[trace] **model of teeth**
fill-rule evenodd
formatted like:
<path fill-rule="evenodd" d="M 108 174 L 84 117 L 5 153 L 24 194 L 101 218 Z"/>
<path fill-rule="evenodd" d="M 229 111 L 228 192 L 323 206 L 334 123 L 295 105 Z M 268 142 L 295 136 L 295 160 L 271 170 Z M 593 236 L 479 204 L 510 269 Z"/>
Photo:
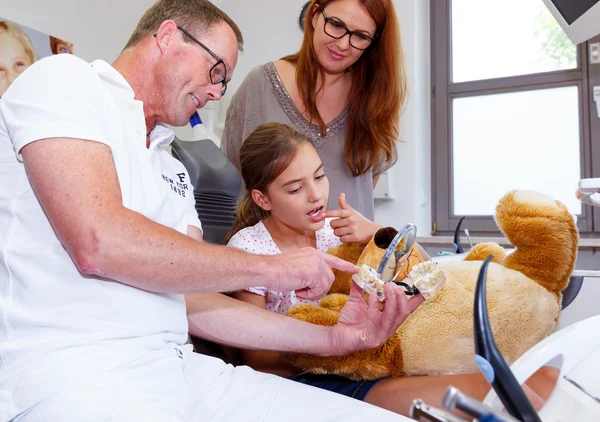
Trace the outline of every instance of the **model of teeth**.
<path fill-rule="evenodd" d="M 358 273 L 353 275 L 352 279 L 366 292 L 371 293 L 376 291 L 379 299 L 382 300 L 384 299 L 383 292 L 383 287 L 385 282 L 380 279 L 375 269 L 372 268 L 365 264 L 362 264 L 360 268 Z"/>
<path fill-rule="evenodd" d="M 414 287 L 423 295 L 425 299 L 429 299 L 433 297 L 442 289 L 446 282 L 445 276 L 434 261 L 426 261 L 414 266 L 408 276 L 404 281 L 408 284 Z M 369 293 L 377 292 L 377 296 L 381 301 L 385 299 L 383 289 L 385 282 L 380 278 L 375 270 L 365 264 L 362 264 L 358 273 L 353 275 L 352 279 L 365 291 Z"/>
<path fill-rule="evenodd" d="M 426 261 L 414 266 L 405 281 L 417 288 L 422 295 L 427 299 L 431 298 L 437 294 L 442 289 L 446 282 L 446 278 L 442 271 L 438 268 L 437 263 L 433 261 Z"/>

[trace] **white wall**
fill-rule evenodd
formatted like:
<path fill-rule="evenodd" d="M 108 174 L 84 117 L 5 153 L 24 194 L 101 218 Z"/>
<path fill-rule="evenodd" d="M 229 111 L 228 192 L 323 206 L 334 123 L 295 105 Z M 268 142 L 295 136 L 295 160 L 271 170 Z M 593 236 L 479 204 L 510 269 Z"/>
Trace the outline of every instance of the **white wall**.
<path fill-rule="evenodd" d="M 86 0 L 55 0 L 51 1 L 39 0 L 0 0 L 0 16 L 31 28 L 65 40 L 74 43 L 75 54 L 88 61 L 100 58 L 111 62 L 117 57 L 144 11 L 153 4 L 153 0 L 102 0 L 98 1 Z"/>
<path fill-rule="evenodd" d="M 302 6 L 307 0 L 286 0 L 282 1 L 264 0 L 252 0 L 252 6 L 249 8 L 249 0 L 221 0 L 221 7 L 240 27 L 244 37 L 244 52 L 240 55 L 233 79 L 229 85 L 227 94 L 219 103 L 219 115 L 223 121 L 227 106 L 232 96 L 229 92 L 233 93 L 238 88 L 246 74 L 254 67 L 270 61 L 276 60 L 288 54 L 296 52 L 300 46 L 303 34 L 297 24 L 299 14 Z"/>
<path fill-rule="evenodd" d="M 418 0 L 395 0 L 403 36 L 410 93 L 409 101 L 401 123 L 401 138 L 406 142 L 399 145 L 399 162 L 390 172 L 394 200 L 376 201 L 376 220 L 381 224 L 397 226 L 408 222 L 417 223 L 420 235 L 429 235 L 431 224 L 430 198 L 429 95 L 429 46 L 428 1 Z M 0 0 L 0 16 L 74 43 L 76 54 L 89 61 L 99 58 L 112 62 L 118 55 L 144 11 L 153 4 L 153 0 L 103 0 L 99 1 L 83 0 L 55 0 L 51 2 L 43 0 Z M 222 124 L 229 100 L 249 70 L 258 65 L 296 51 L 300 45 L 303 36 L 297 24 L 299 12 L 306 0 L 215 0 L 239 25 L 245 37 L 245 51 L 241 55 L 227 94 L 218 106 L 218 116 Z M 187 128 L 177 130 L 177 135 L 184 139 L 191 139 L 191 131 Z"/>
<path fill-rule="evenodd" d="M 416 224 L 420 236 L 429 236 L 431 232 L 431 163 L 430 132 L 430 50 L 429 1 L 417 0 L 394 0 L 401 27 L 409 92 L 408 104 L 400 122 L 400 135 L 402 143 L 398 144 L 399 156 L 398 162 L 390 171 L 394 201 L 376 201 L 376 218 L 377 223 L 397 227 L 408 222 Z"/>

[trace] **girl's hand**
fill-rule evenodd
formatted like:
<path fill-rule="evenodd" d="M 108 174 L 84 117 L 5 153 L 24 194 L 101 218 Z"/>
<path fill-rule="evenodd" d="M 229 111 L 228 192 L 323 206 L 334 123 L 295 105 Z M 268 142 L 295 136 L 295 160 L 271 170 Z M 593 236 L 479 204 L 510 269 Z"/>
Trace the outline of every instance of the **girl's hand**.
<path fill-rule="evenodd" d="M 334 234 L 344 243 L 358 242 L 366 245 L 381 226 L 367 219 L 354 209 L 346 202 L 345 193 L 341 193 L 338 198 L 338 202 L 340 209 L 336 210 L 328 210 L 324 213 L 326 218 L 335 218 L 330 222 L 331 226 L 334 230 Z"/>

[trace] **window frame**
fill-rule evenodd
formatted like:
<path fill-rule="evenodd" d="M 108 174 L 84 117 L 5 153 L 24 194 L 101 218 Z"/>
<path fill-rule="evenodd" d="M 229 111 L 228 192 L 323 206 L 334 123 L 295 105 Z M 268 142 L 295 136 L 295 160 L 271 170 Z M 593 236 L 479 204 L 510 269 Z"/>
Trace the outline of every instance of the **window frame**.
<path fill-rule="evenodd" d="M 455 83 L 451 82 L 452 57 L 451 33 L 451 0 L 437 0 L 431 2 L 430 16 L 431 22 L 431 80 L 432 216 L 432 235 L 451 235 L 462 216 L 453 214 L 452 151 L 452 100 L 455 98 L 489 94 L 507 93 L 565 86 L 577 86 L 580 94 L 580 158 L 581 178 L 600 177 L 600 118 L 596 118 L 592 92 L 595 85 L 600 85 L 600 65 L 592 65 L 588 63 L 588 50 L 590 42 L 600 42 L 600 36 L 578 46 L 577 54 L 578 58 L 577 68 L 567 70 Z M 489 235 L 500 234 L 492 216 L 468 216 L 463 224 L 474 235 Z M 577 224 L 581 234 L 591 234 L 595 230 L 600 232 L 600 210 L 594 210 L 588 206 L 582 206 L 582 212 L 577 218 Z M 594 145 L 592 138 L 597 140 Z"/>

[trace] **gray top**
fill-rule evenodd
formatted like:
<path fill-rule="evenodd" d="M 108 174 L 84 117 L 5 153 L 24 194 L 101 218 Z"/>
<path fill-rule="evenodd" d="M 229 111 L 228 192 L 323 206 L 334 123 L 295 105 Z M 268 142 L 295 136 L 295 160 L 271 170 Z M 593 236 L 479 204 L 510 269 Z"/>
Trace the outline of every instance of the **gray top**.
<path fill-rule="evenodd" d="M 327 125 L 326 137 L 321 136 L 318 126 L 310 124 L 297 108 L 283 84 L 273 63 L 271 62 L 255 68 L 248 74 L 233 97 L 227 112 L 224 130 L 222 136 L 221 147 L 231 162 L 239 169 L 239 151 L 241 144 L 255 128 L 264 123 L 277 122 L 291 126 L 311 139 L 323 163 L 325 172 L 330 182 L 328 209 L 339 209 L 337 199 L 340 193 L 345 192 L 348 204 L 370 220 L 374 220 L 374 203 L 372 178 L 388 170 L 397 160 L 396 152 L 391 163 L 385 163 L 379 168 L 356 177 L 352 175 L 345 158 L 344 151 L 347 131 L 348 113 L 346 108 Z"/>

